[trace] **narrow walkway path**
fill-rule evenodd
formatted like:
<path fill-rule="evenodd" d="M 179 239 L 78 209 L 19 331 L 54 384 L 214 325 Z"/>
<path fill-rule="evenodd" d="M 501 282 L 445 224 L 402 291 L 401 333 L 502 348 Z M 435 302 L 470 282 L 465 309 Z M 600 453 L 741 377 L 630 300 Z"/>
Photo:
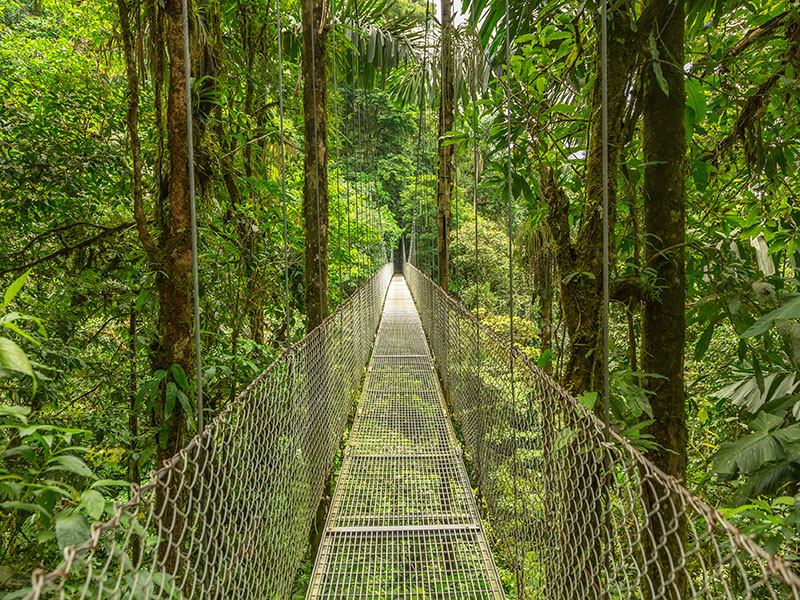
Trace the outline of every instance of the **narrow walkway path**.
<path fill-rule="evenodd" d="M 307 599 L 483 599 L 500 600 L 504 597 L 451 424 L 448 418 L 418 313 L 403 276 L 396 275 L 391 283 L 358 408 L 308 593 Z"/>

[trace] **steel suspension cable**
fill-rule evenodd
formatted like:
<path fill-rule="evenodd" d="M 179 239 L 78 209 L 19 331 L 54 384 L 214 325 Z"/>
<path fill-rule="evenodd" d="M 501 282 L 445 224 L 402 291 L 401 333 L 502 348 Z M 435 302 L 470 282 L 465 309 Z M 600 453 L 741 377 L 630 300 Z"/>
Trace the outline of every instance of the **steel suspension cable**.
<path fill-rule="evenodd" d="M 510 54 L 511 56 L 510 29 L 510 11 L 509 0 L 505 0 L 505 32 L 506 102 L 507 119 L 506 136 L 507 182 L 508 208 L 507 230 L 508 238 L 509 282 L 509 335 L 510 339 L 509 358 L 509 369 L 511 384 L 511 402 L 512 410 L 516 411 L 515 388 L 514 352 L 514 301 L 513 278 L 513 201 L 512 178 L 512 132 L 511 117 L 512 111 Z M 514 469 L 513 478 L 514 511 L 515 535 L 518 539 L 519 520 L 518 464 L 518 456 L 517 427 L 513 426 L 514 449 L 513 464 Z M 516 579 L 518 596 L 523 597 L 524 583 L 522 569 L 522 558 L 517 555 L 515 568 L 517 575 Z"/>
<path fill-rule="evenodd" d="M 361 146 L 363 142 L 361 132 L 361 112 L 357 105 L 357 92 L 360 48 L 357 46 L 353 53 L 353 70 L 352 105 L 353 109 L 351 117 L 353 128 L 353 138 L 358 140 L 358 145 Z M 357 173 L 358 169 L 354 167 L 353 172 L 354 176 L 355 198 L 355 232 L 357 239 L 360 237 L 360 231 L 363 217 L 360 213 L 360 196 L 363 195 L 363 184 L 361 187 L 361 192 L 359 192 L 359 185 L 361 182 L 361 176 Z M 362 261 L 360 249 L 357 248 L 357 277 L 361 276 Z M 358 15 L 357 0 L 353 0 L 353 9 L 355 14 Z M 358 160 L 358 153 L 355 148 L 353 154 L 355 159 Z M 356 23 L 358 26 L 358 19 Z"/>
<path fill-rule="evenodd" d="M 371 120 L 369 118 L 369 110 L 367 110 L 367 138 L 370 143 L 371 150 L 370 155 L 370 167 L 372 171 L 373 186 L 375 191 L 375 202 L 376 212 L 375 214 L 380 236 L 380 244 L 383 261 L 385 263 L 387 258 L 385 244 L 380 200 L 380 196 L 378 190 L 378 184 L 376 162 L 376 151 Z M 378 110 L 376 106 L 375 113 L 375 119 L 377 123 Z M 365 86 L 366 84 L 366 73 L 364 73 Z M 366 88 L 365 90 L 365 99 L 366 97 Z"/>
<path fill-rule="evenodd" d="M 376 163 L 376 152 L 372 126 L 369 116 L 369 110 L 367 102 L 366 77 L 366 63 L 362 62 L 363 77 L 364 83 L 364 95 L 367 113 L 366 118 L 367 140 L 371 150 L 369 154 L 370 167 L 372 171 L 372 181 L 374 189 L 375 199 L 375 220 L 379 230 L 381 255 L 385 264 L 387 258 L 382 221 L 381 206 L 379 200 L 378 185 Z M 375 112 L 375 118 L 377 122 L 377 106 Z"/>
<path fill-rule="evenodd" d="M 482 355 L 480 350 L 481 346 L 480 317 L 480 272 L 478 226 L 478 205 L 479 159 L 478 132 L 479 122 L 478 118 L 477 75 L 479 54 L 475 51 L 472 84 L 472 91 L 473 113 L 472 117 L 473 133 L 473 200 L 474 222 L 474 246 L 475 268 L 474 280 L 475 292 L 475 312 L 476 316 L 475 323 L 476 347 L 476 370 L 477 402 L 483 409 L 483 398 L 481 380 Z M 480 39 L 477 34 L 477 15 L 473 14 L 474 18 L 472 24 L 475 44 L 480 44 Z M 480 444 L 481 450 L 483 445 L 481 439 Z"/>
<path fill-rule="evenodd" d="M 285 314 L 285 322 L 287 347 L 291 346 L 290 324 L 291 312 L 289 289 L 289 277 L 288 258 L 289 252 L 286 184 L 285 167 L 285 136 L 283 71 L 281 13 L 280 0 L 276 0 L 278 69 L 279 93 L 280 148 L 281 162 L 281 183 L 282 201 L 284 260 Z"/>
<path fill-rule="evenodd" d="M 339 140 L 341 130 L 337 128 L 336 133 L 337 138 L 334 143 L 336 154 L 337 178 L 336 182 L 337 198 L 337 234 L 338 256 L 338 304 L 343 303 L 342 286 L 342 246 L 341 241 L 342 233 L 341 220 L 342 201 L 340 192 L 341 170 L 340 154 L 341 150 L 341 144 Z M 336 7 L 335 0 L 331 0 L 331 28 L 333 63 L 334 111 L 334 126 L 338 115 L 337 47 L 336 44 Z"/>
<path fill-rule="evenodd" d="M 440 82 L 439 109 L 437 151 L 437 185 L 435 189 L 435 200 L 433 207 L 434 221 L 436 225 L 436 237 L 434 258 L 437 274 L 436 282 L 441 281 L 439 258 L 440 249 L 439 244 L 439 226 L 442 230 L 442 246 L 446 248 L 447 242 L 444 238 L 446 231 L 446 216 L 443 215 L 441 225 L 439 219 L 439 197 L 441 193 L 443 202 L 447 196 L 449 185 L 447 179 L 448 175 L 447 168 L 447 157 L 448 148 L 444 146 L 445 128 L 446 93 L 446 75 L 447 67 L 444 49 L 447 43 L 445 37 L 448 33 L 444 26 L 444 5 L 440 3 L 442 11 L 440 17 L 441 26 L 440 45 Z"/>
<path fill-rule="evenodd" d="M 193 299 L 195 356 L 197 407 L 197 425 L 198 433 L 202 433 L 204 427 L 203 410 L 202 355 L 200 320 L 199 284 L 197 219 L 195 185 L 193 135 L 191 84 L 191 62 L 189 36 L 188 0 L 182 0 L 181 6 L 182 16 L 185 92 L 186 127 L 187 147 L 187 163 L 189 190 L 189 198 L 191 229 L 192 287 Z"/>
<path fill-rule="evenodd" d="M 603 384 L 604 420 L 606 441 L 610 440 L 610 385 L 609 362 L 609 312 L 610 296 L 609 277 L 610 265 L 609 180 L 608 111 L 608 0 L 602 0 L 601 9 L 601 52 L 602 56 L 601 105 L 602 166 L 603 236 L 603 279 L 602 283 L 603 295 L 602 323 L 603 331 Z"/>
<path fill-rule="evenodd" d="M 360 114 L 362 115 L 361 124 L 361 142 L 360 146 L 361 154 L 361 168 L 363 180 L 363 185 L 365 210 L 367 221 L 367 226 L 366 239 L 369 240 L 374 219 L 368 199 L 371 195 L 369 188 L 368 175 L 366 171 L 367 165 L 367 151 L 366 147 L 371 143 L 369 122 L 370 118 L 368 106 L 366 67 L 366 60 L 363 56 L 360 65 L 360 70 L 356 75 L 356 81 L 361 74 L 362 86 L 362 108 Z M 360 30 L 361 24 L 358 8 L 358 4 L 356 2 L 356 18 Z M 365 41 L 364 46 L 366 55 L 368 41 Z"/>
<path fill-rule="evenodd" d="M 312 98 L 314 106 L 314 149 L 316 216 L 316 225 L 317 247 L 318 251 L 317 262 L 320 308 L 323 309 L 323 290 L 322 265 L 321 228 L 320 194 L 319 185 L 320 185 L 319 154 L 317 103 L 316 68 L 316 60 L 317 32 L 315 24 L 314 0 L 309 0 L 311 22 L 310 26 L 311 32 L 311 38 Z"/>
<path fill-rule="evenodd" d="M 609 360 L 609 318 L 610 296 L 610 248 L 609 197 L 609 156 L 608 123 L 608 0 L 602 0 L 601 9 L 601 65 L 601 98 L 602 174 L 603 227 L 602 236 L 603 240 L 602 323 L 603 352 L 602 356 L 603 368 L 604 436 L 606 444 L 611 442 L 610 421 L 610 383 Z M 607 502 L 611 485 L 612 471 L 609 455 L 604 455 L 604 471 L 603 494 Z M 610 514 L 606 513 L 606 528 L 611 531 Z M 606 572 L 610 571 L 610 558 L 607 554 L 605 561 Z"/>
<path fill-rule="evenodd" d="M 415 176 L 415 185 L 412 224 L 412 241 L 414 249 L 414 267 L 418 266 L 418 261 L 416 255 L 418 252 L 417 229 L 416 223 L 420 208 L 419 199 L 419 180 L 421 165 L 421 154 L 423 123 L 423 115 L 425 91 L 425 82 L 427 74 L 428 37 L 430 14 L 430 1 L 426 0 L 425 33 L 423 47 L 423 58 L 422 71 L 419 80 L 419 110 L 418 129 L 417 152 L 417 165 Z"/>
<path fill-rule="evenodd" d="M 454 183 L 455 217 L 454 221 L 458 220 L 459 205 L 458 198 L 458 169 L 454 167 Z M 460 299 L 459 282 L 459 278 L 455 275 L 460 275 L 460 271 L 457 271 L 455 261 L 453 261 L 452 273 L 454 282 L 456 298 Z M 457 253 L 459 248 L 459 228 L 455 226 L 455 235 L 454 252 Z"/>

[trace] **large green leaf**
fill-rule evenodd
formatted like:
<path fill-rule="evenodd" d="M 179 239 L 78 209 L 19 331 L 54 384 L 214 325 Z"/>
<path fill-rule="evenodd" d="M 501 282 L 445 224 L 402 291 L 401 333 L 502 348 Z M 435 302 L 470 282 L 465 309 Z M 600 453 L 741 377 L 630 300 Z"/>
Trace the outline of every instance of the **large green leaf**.
<path fill-rule="evenodd" d="M 0 369 L 18 372 L 25 374 L 31 377 L 33 382 L 34 392 L 36 389 L 36 380 L 32 366 L 26 354 L 16 343 L 9 339 L 4 337 L 0 337 Z"/>
<path fill-rule="evenodd" d="M 705 94 L 703 84 L 693 79 L 687 79 L 685 83 L 686 87 L 686 104 L 687 108 L 691 109 L 693 118 L 692 124 L 694 125 L 704 122 L 707 110 L 707 103 Z"/>
<path fill-rule="evenodd" d="M 784 445 L 794 443 L 800 440 L 800 425 L 796 424 L 773 431 L 783 423 L 783 418 L 763 411 L 755 418 L 751 424 L 752 433 L 748 434 L 733 442 L 723 444 L 715 458 L 714 471 L 718 473 L 732 475 L 738 472 L 747 474 L 755 471 L 767 463 L 785 458 Z"/>
<path fill-rule="evenodd" d="M 186 391 L 190 390 L 187 376 L 185 372 L 180 364 L 175 363 L 171 367 L 172 374 L 180 388 Z"/>
<path fill-rule="evenodd" d="M 63 471 L 70 472 L 83 477 L 91 477 L 92 471 L 84 461 L 78 457 L 70 455 L 63 455 L 59 456 L 55 456 L 48 461 L 49 471 Z"/>
<path fill-rule="evenodd" d="M 761 386 L 757 376 L 741 379 L 713 393 L 713 397 L 730 399 L 733 404 L 743 407 L 752 413 L 756 413 L 766 402 L 779 399 L 793 393 L 800 383 L 794 373 L 771 373 L 761 378 Z"/>
<path fill-rule="evenodd" d="M 23 287 L 31 270 L 28 270 L 15 280 L 5 291 L 2 306 L 0 306 L 0 310 L 5 310 L 6 306 L 10 303 Z"/>
<path fill-rule="evenodd" d="M 40 512 L 49 517 L 52 517 L 47 509 L 39 504 L 16 501 L 8 501 L 0 503 L 0 507 L 12 510 L 19 510 L 32 513 L 38 513 Z"/>
<path fill-rule="evenodd" d="M 741 334 L 741 338 L 747 338 L 762 334 L 768 330 L 772 323 L 779 319 L 800 319 L 800 295 L 796 295 L 791 297 L 784 305 L 766 314 L 757 320 L 746 330 Z"/>
<path fill-rule="evenodd" d="M 96 520 L 100 518 L 105 508 L 105 500 L 102 494 L 95 490 L 90 489 L 81 495 L 81 503 L 85 508 L 87 513 L 91 517 Z"/>
<path fill-rule="evenodd" d="M 58 545 L 61 550 L 69 546 L 77 546 L 89 539 L 91 533 L 89 524 L 85 517 L 76 510 L 72 509 L 65 509 L 57 516 L 55 528 L 56 532 L 56 538 Z"/>

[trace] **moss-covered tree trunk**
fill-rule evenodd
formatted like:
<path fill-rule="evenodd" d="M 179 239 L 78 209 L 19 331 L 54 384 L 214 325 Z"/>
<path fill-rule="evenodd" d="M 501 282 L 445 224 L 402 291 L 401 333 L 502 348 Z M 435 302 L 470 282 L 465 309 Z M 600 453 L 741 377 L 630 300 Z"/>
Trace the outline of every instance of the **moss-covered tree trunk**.
<path fill-rule="evenodd" d="M 650 459 L 661 469 L 680 480 L 685 479 L 687 439 L 683 372 L 685 333 L 685 258 L 684 254 L 685 222 L 684 156 L 686 151 L 684 125 L 685 96 L 684 85 L 684 0 L 650 0 L 648 9 L 654 12 L 655 21 L 652 33 L 659 56 L 651 56 L 644 75 L 643 122 L 643 158 L 646 165 L 643 183 L 645 231 L 649 242 L 645 248 L 645 261 L 656 273 L 657 294 L 644 300 L 642 323 L 642 370 L 652 376 L 643 377 L 643 387 L 648 391 L 655 421 L 646 431 L 653 436 L 658 448 L 649 452 Z M 671 565 L 680 555 L 685 532 L 684 516 L 674 513 L 672 503 L 661 501 L 658 516 L 651 519 L 651 536 L 659 542 L 667 537 L 667 544 L 658 550 L 657 560 L 647 571 L 654 586 L 653 597 L 675 600 L 685 598 L 687 582 L 683 573 L 677 573 L 673 582 L 664 582 L 661 573 L 672 573 Z M 666 489 L 646 487 L 646 501 L 654 507 Z M 656 68 L 659 64 L 664 79 L 659 81 Z"/>
<path fill-rule="evenodd" d="M 167 25 L 165 43 L 169 57 L 167 121 L 167 148 L 169 156 L 165 211 L 156 206 L 156 221 L 159 231 L 157 242 L 151 236 L 143 202 L 142 169 L 138 128 L 139 80 L 134 55 L 134 40 L 131 27 L 131 10 L 139 11 L 138 6 L 132 8 L 127 0 L 119 0 L 118 4 L 126 64 L 128 106 L 127 119 L 133 162 L 132 186 L 134 210 L 138 234 L 151 266 L 156 272 L 156 286 L 159 296 L 159 342 L 153 366 L 165 370 L 171 379 L 171 365 L 179 365 L 187 375 L 193 372 L 191 281 L 191 227 L 189 193 L 186 94 L 181 4 L 179 0 L 170 0 L 166 6 Z M 172 456 L 183 447 L 186 433 L 185 415 L 179 402 L 167 409 L 163 394 L 155 408 L 155 422 L 162 428 L 157 456 L 160 462 Z M 164 221 L 158 218 L 162 212 Z"/>
<path fill-rule="evenodd" d="M 305 174 L 303 194 L 303 208 L 305 240 L 305 304 L 307 319 L 307 331 L 311 331 L 322 322 L 328 314 L 328 227 L 329 221 L 328 198 L 328 175 L 327 168 L 328 154 L 326 105 L 327 91 L 326 61 L 327 27 L 321 22 L 327 9 L 325 0 L 304 0 L 301 4 L 302 20 L 302 56 L 303 102 L 305 129 Z"/>
<path fill-rule="evenodd" d="M 305 240 L 305 303 L 308 333 L 319 326 L 328 315 L 328 233 L 329 213 L 328 209 L 327 134 L 327 117 L 326 113 L 327 81 L 325 59 L 328 31 L 323 21 L 328 10 L 326 0 L 301 0 L 302 31 L 302 54 L 303 102 L 305 129 L 305 175 L 303 195 L 303 205 Z M 311 434 L 309 440 L 324 440 L 331 443 L 329 430 L 330 424 L 324 421 L 328 412 L 321 403 L 329 401 L 327 389 L 327 357 L 324 344 L 319 344 L 315 362 L 307 367 L 309 380 L 308 402 Z M 326 465 L 327 474 L 310 534 L 311 557 L 316 556 L 324 526 L 331 494 L 330 465 Z M 312 448 L 306 448 L 306 458 L 311 460 Z"/>
<path fill-rule="evenodd" d="M 164 43 L 169 58 L 166 127 L 167 132 L 168 172 L 163 191 L 159 190 L 155 211 L 158 232 L 157 243 L 151 235 L 143 203 L 142 170 L 138 129 L 139 80 L 134 54 L 134 40 L 131 25 L 131 11 L 140 11 L 126 0 L 118 0 L 118 5 L 126 65 L 128 106 L 127 119 L 133 162 L 132 186 L 134 211 L 139 237 L 152 269 L 157 273 L 155 282 L 159 300 L 158 312 L 159 338 L 153 361 L 154 368 L 165 370 L 169 383 L 176 384 L 171 367 L 178 364 L 188 376 L 193 370 L 191 279 L 192 259 L 189 185 L 185 66 L 181 1 L 169 0 L 165 7 L 167 27 L 162 40 L 160 30 L 152 32 L 157 57 Z M 169 570 L 177 569 L 182 544 L 184 519 L 183 504 L 176 480 L 158 487 L 156 500 L 164 522 L 170 523 L 170 535 L 163 540 L 159 548 L 159 555 Z M 186 416 L 180 402 L 167 403 L 166 390 L 162 390 L 154 410 L 154 421 L 158 428 L 158 464 L 173 456 L 185 445 L 186 429 Z M 154 77 L 156 96 L 160 93 L 160 69 L 158 65 Z M 159 8 L 153 7 L 152 19 L 160 21 Z M 160 173 L 160 150 L 156 163 L 156 171 Z"/>
<path fill-rule="evenodd" d="M 159 292 L 159 321 L 161 344 L 159 355 L 161 367 L 169 373 L 172 365 L 178 364 L 188 376 L 194 369 L 192 339 L 193 321 L 191 295 L 192 252 L 188 165 L 188 152 L 185 69 L 181 4 L 179 0 L 170 0 L 167 4 L 167 32 L 166 39 L 169 58 L 167 107 L 167 147 L 169 155 L 168 170 L 168 242 L 162 250 L 161 268 L 156 277 L 156 286 Z M 186 430 L 185 416 L 181 404 L 176 402 L 169 417 L 165 419 L 166 407 L 162 407 L 162 420 L 170 426 L 159 458 L 171 457 L 184 446 Z"/>
<path fill-rule="evenodd" d="M 443 290 L 448 291 L 449 279 L 449 266 L 451 210 L 454 176 L 453 154 L 455 146 L 445 144 L 445 134 L 454 129 L 454 113 L 455 93 L 453 52 L 454 36 L 452 9 L 452 0 L 442 0 L 441 75 L 441 93 L 439 113 L 438 138 L 437 218 L 438 258 L 438 283 Z"/>

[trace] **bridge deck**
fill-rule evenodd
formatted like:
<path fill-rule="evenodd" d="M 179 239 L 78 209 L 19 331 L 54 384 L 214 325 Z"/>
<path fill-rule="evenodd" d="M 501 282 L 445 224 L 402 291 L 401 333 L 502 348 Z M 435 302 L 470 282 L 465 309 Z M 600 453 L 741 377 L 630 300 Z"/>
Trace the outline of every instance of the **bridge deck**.
<path fill-rule="evenodd" d="M 391 283 L 355 419 L 306 599 L 446 599 L 500 599 L 504 597 L 451 424 L 449 420 L 416 307 L 402 276 L 395 276 Z"/>

